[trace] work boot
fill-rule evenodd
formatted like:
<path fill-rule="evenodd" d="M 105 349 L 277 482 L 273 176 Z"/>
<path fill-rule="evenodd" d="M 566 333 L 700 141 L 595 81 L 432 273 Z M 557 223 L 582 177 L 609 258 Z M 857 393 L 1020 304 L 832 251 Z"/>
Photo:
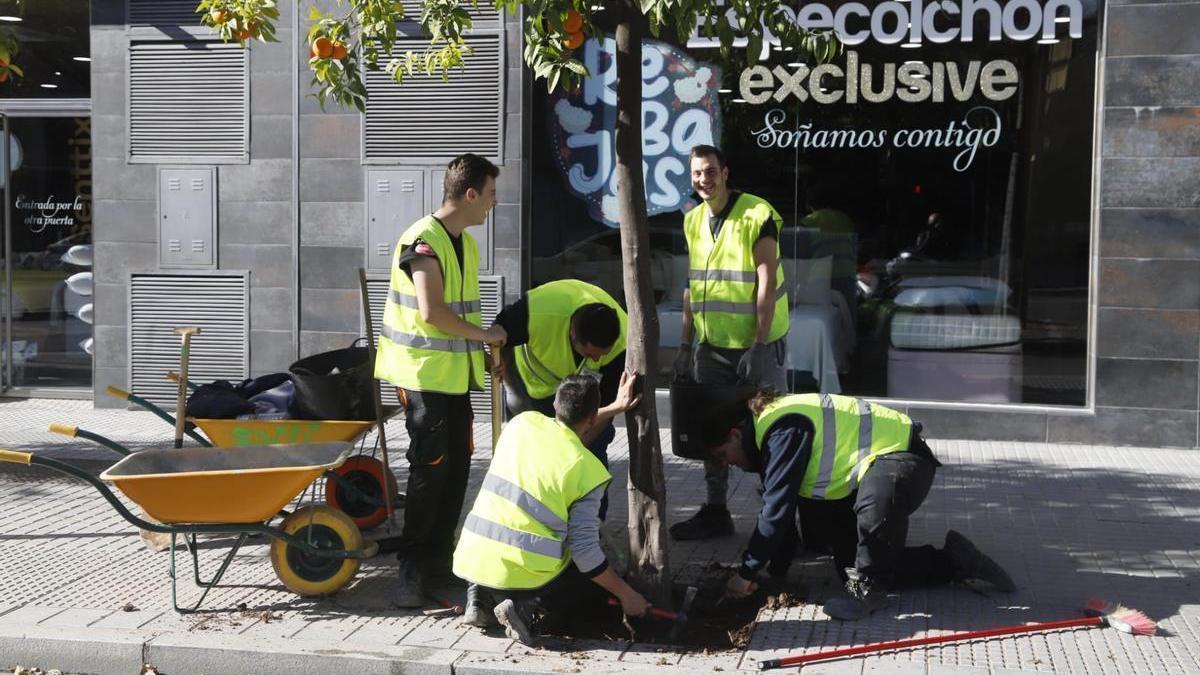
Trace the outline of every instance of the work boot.
<path fill-rule="evenodd" d="M 399 563 L 398 582 L 389 595 L 389 600 L 394 607 L 408 609 L 421 607 L 425 604 L 423 575 L 418 565 L 411 560 L 401 559 Z"/>
<path fill-rule="evenodd" d="M 725 505 L 705 504 L 694 516 L 689 519 L 675 524 L 670 527 L 670 532 L 673 538 L 680 541 L 695 540 L 727 536 L 734 533 L 734 528 L 730 512 Z"/>
<path fill-rule="evenodd" d="M 490 594 L 484 589 L 473 583 L 468 585 L 467 592 L 467 598 L 463 616 L 463 623 L 470 626 L 485 629 L 498 625 L 493 613 L 495 603 Z"/>
<path fill-rule="evenodd" d="M 515 601 L 511 599 L 505 599 L 495 606 L 493 613 L 496 620 L 504 627 L 507 637 L 518 641 L 526 646 L 533 647 L 537 646 L 537 641 L 532 631 L 533 613 L 531 604 L 525 601 Z"/>
<path fill-rule="evenodd" d="M 866 579 L 861 579 L 854 575 L 845 583 L 845 593 L 836 596 L 827 600 L 823 608 L 825 613 L 832 618 L 844 621 L 856 621 L 864 618 L 887 605 L 888 599 L 886 587 L 881 584 L 876 584 Z"/>
<path fill-rule="evenodd" d="M 948 530 L 943 549 L 951 558 L 955 581 L 962 581 L 974 579 L 986 582 L 1003 592 L 1012 592 L 1017 589 L 1013 580 L 1001 566 L 988 556 L 980 551 L 974 544 L 963 535 L 953 530 Z"/>

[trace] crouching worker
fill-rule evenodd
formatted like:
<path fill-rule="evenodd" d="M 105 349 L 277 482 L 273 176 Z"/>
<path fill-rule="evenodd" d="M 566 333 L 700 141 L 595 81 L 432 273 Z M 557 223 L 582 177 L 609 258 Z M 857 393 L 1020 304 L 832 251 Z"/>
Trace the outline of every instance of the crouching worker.
<path fill-rule="evenodd" d="M 727 596 L 744 598 L 757 588 L 756 577 L 765 567 L 774 575 L 785 574 L 795 543 L 790 520 L 798 515 L 802 532 L 809 537 L 815 520 L 824 534 L 821 542 L 829 549 L 845 583 L 845 592 L 826 601 L 825 614 L 840 620 L 858 620 L 887 605 L 888 591 L 975 579 L 1009 593 L 1015 586 L 1005 571 L 958 532 L 948 531 L 944 547 L 905 547 L 909 518 L 920 506 L 930 490 L 938 462 L 919 433 L 921 428 L 900 412 L 856 398 L 823 394 L 780 395 L 762 390 L 751 399 L 712 417 L 705 430 L 704 439 L 712 460 L 762 474 L 763 504 L 739 569 L 726 583 Z"/>
<path fill-rule="evenodd" d="M 627 615 L 642 616 L 649 603 L 610 568 L 600 545 L 599 503 L 612 475 L 581 441 L 598 422 L 600 386 L 592 376 L 574 375 L 563 378 L 554 398 L 555 418 L 531 410 L 514 417 L 503 429 L 477 499 L 465 521 L 453 560 L 453 572 L 469 583 L 464 623 L 482 628 L 500 622 L 508 636 L 528 646 L 534 644 L 534 621 L 546 615 L 561 615 L 588 590 L 589 580 L 616 597 Z M 615 404 L 628 411 L 641 399 L 634 392 L 635 375 L 622 375 Z"/>

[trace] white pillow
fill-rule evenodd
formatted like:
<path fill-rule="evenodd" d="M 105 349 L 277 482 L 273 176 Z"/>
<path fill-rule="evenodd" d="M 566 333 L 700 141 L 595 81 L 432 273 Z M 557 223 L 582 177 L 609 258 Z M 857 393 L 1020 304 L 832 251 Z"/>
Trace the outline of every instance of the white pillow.
<path fill-rule="evenodd" d="M 832 255 L 819 258 L 785 258 L 783 262 L 785 277 L 785 284 L 788 289 L 790 305 L 831 305 L 831 294 Z"/>

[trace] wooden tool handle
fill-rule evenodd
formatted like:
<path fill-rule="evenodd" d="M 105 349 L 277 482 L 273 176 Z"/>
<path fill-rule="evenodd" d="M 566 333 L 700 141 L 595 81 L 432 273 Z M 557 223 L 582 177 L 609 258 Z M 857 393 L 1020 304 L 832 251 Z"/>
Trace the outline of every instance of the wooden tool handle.
<path fill-rule="evenodd" d="M 490 348 L 491 374 L 491 404 L 492 450 L 494 454 L 502 425 L 503 385 L 493 374 L 500 368 L 501 363 L 500 346 L 493 344 Z"/>

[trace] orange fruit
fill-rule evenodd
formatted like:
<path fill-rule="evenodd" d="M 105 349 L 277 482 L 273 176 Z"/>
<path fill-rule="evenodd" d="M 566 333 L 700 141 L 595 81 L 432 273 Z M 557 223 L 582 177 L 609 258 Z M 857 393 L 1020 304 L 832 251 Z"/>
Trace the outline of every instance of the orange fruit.
<path fill-rule="evenodd" d="M 226 23 L 231 17 L 231 13 L 228 9 L 222 8 L 213 8 L 210 13 L 212 22 L 216 25 L 220 25 Z"/>
<path fill-rule="evenodd" d="M 345 44 L 339 41 L 332 42 L 332 48 L 331 57 L 336 60 L 341 60 L 346 58 L 348 54 L 348 50 Z"/>
<path fill-rule="evenodd" d="M 6 82 L 9 77 L 9 72 L 6 68 L 0 71 L 0 83 Z"/>
<path fill-rule="evenodd" d="M 581 31 L 583 24 L 582 16 L 575 9 L 570 9 L 567 14 L 567 18 L 563 21 L 562 26 L 565 32 L 570 33 L 577 33 Z"/>
<path fill-rule="evenodd" d="M 10 62 L 8 58 L 0 55 L 0 69 L 6 69 Z"/>
<path fill-rule="evenodd" d="M 579 48 L 583 44 L 585 37 L 582 32 L 572 32 L 564 39 L 563 43 L 564 47 L 571 50 Z"/>
<path fill-rule="evenodd" d="M 312 44 L 312 51 L 316 52 L 317 58 L 326 58 L 330 57 L 333 51 L 333 43 L 328 37 L 318 37 Z"/>

